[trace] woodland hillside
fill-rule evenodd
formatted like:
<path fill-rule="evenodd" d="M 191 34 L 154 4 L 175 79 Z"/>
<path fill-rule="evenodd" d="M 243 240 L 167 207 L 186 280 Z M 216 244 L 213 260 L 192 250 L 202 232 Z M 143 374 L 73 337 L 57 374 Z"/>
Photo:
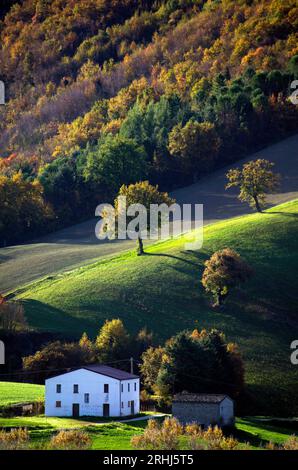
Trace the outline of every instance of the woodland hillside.
<path fill-rule="evenodd" d="M 99 202 L 113 200 L 121 185 L 147 179 L 167 190 L 195 181 L 205 174 L 273 141 L 297 130 L 297 107 L 290 102 L 291 84 L 298 75 L 297 17 L 298 11 L 296 0 L 52 0 L 23 0 L 12 5 L 7 14 L 0 17 L 0 79 L 5 83 L 7 105 L 0 107 L 0 216 L 0 244 L 11 244 L 89 217 Z"/>

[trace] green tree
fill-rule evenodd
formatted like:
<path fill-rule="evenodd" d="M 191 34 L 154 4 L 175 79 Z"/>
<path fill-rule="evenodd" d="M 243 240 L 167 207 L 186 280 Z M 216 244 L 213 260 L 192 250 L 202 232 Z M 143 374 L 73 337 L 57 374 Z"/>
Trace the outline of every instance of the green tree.
<path fill-rule="evenodd" d="M 205 269 L 202 278 L 202 283 L 207 292 L 212 292 L 215 301 L 214 306 L 221 306 L 232 288 L 248 280 L 252 274 L 252 270 L 249 266 L 240 256 L 240 255 L 230 248 L 225 248 L 214 253 L 209 260 L 205 261 Z"/>
<path fill-rule="evenodd" d="M 103 192 L 108 197 L 116 194 L 122 184 L 129 184 L 135 182 L 147 174 L 147 165 L 146 161 L 147 157 L 144 148 L 140 146 L 132 139 L 117 135 L 116 136 L 108 135 L 99 142 L 98 146 L 87 151 L 87 158 L 86 167 L 84 171 L 84 175 L 87 182 L 90 182 L 103 188 Z"/>
<path fill-rule="evenodd" d="M 232 187 L 239 187 L 240 189 L 239 199 L 242 201 L 246 201 L 260 213 L 266 201 L 265 196 L 266 193 L 273 192 L 277 190 L 280 180 L 280 176 L 272 171 L 274 163 L 264 159 L 258 159 L 244 164 L 242 169 L 230 169 L 226 176 L 229 182 L 226 186 L 226 190 Z"/>
<path fill-rule="evenodd" d="M 241 357 L 235 345 L 227 343 L 224 334 L 214 329 L 209 331 L 203 330 L 200 333 L 198 330 L 181 332 L 166 342 L 164 350 L 165 360 L 163 360 L 158 374 L 157 385 L 162 396 L 170 395 L 184 391 L 198 393 L 227 393 L 234 397 L 242 391 L 244 383 L 244 371 Z"/>

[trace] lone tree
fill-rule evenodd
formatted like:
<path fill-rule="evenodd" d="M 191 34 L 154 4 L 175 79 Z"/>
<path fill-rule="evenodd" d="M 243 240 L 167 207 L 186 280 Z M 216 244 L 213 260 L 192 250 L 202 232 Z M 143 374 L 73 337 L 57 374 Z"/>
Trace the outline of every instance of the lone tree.
<path fill-rule="evenodd" d="M 134 204 L 140 204 L 144 206 L 147 211 L 147 221 L 145 229 L 148 231 L 150 230 L 151 219 L 149 213 L 151 204 L 160 205 L 165 204 L 169 207 L 176 202 L 175 200 L 169 197 L 168 193 L 158 191 L 158 186 L 150 185 L 148 181 L 144 181 L 133 184 L 127 186 L 123 185 L 120 189 L 118 196 L 126 196 L 126 206 L 128 207 Z M 138 229 L 137 250 L 138 255 L 144 254 L 144 249 L 140 226 Z M 118 204 L 118 200 L 116 197 L 115 202 L 116 216 L 119 216 L 120 209 Z M 160 226 L 162 222 L 162 218 L 160 216 L 158 219 L 158 225 Z"/>
<path fill-rule="evenodd" d="M 8 302 L 0 293 L 0 329 L 2 329 L 8 333 L 13 333 L 18 330 L 21 331 L 27 330 L 28 326 L 27 322 L 25 317 L 24 308 L 19 302 L 12 301 Z"/>
<path fill-rule="evenodd" d="M 202 278 L 202 283 L 207 292 L 212 292 L 215 301 L 213 305 L 215 307 L 221 306 L 232 288 L 244 282 L 250 278 L 253 272 L 249 265 L 243 260 L 237 252 L 229 248 L 225 248 L 214 253 L 209 260 L 205 261 L 205 269 Z"/>
<path fill-rule="evenodd" d="M 259 212 L 262 212 L 262 207 L 266 203 L 265 194 L 267 193 L 276 191 L 278 187 L 280 179 L 280 175 L 273 172 L 274 163 L 264 159 L 256 159 L 258 160 L 251 161 L 243 165 L 242 169 L 237 168 L 229 170 L 226 176 L 229 181 L 225 188 L 228 189 L 235 186 L 240 188 L 239 200 L 247 202 Z"/>

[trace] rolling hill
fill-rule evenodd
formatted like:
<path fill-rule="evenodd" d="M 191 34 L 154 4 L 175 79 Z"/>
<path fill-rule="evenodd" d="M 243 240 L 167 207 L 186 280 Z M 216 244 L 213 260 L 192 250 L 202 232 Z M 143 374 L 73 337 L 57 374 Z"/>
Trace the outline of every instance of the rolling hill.
<path fill-rule="evenodd" d="M 290 363 L 290 343 L 297 337 L 298 325 L 296 309 L 298 297 L 296 269 L 298 253 L 297 242 L 298 214 L 298 200 L 271 208 L 263 214 L 251 214 L 210 225 L 205 228 L 203 249 L 198 252 L 188 252 L 184 250 L 185 236 L 149 247 L 145 256 L 137 257 L 134 252 L 125 253 L 69 272 L 48 277 L 15 292 L 16 296 L 24 302 L 27 317 L 32 327 L 43 330 L 62 332 L 73 337 L 79 337 L 84 330 L 94 336 L 105 319 L 121 317 L 130 331 L 135 331 L 146 325 L 162 341 L 178 331 L 187 328 L 200 327 L 217 328 L 224 331 L 229 341 L 236 341 L 239 345 L 245 361 L 247 387 L 258 403 L 260 412 L 267 413 L 275 407 L 275 414 L 281 413 L 296 414 L 298 410 L 293 399 L 297 394 L 298 369 Z M 255 272 L 254 277 L 244 288 L 233 293 L 222 311 L 215 311 L 210 306 L 210 300 L 205 296 L 200 281 L 204 261 L 216 250 L 228 246 L 235 249 L 250 263 Z"/>
<path fill-rule="evenodd" d="M 53 233 L 26 244 L 8 247 L 0 248 L 0 281 L 1 293 L 5 293 L 22 285 L 51 274 L 72 269 L 77 266 L 81 266 L 132 248 L 136 244 L 130 240 L 122 241 L 100 241 L 96 239 L 94 231 L 97 219 L 92 219 L 87 221 Z M 179 204 L 187 203 L 192 204 L 199 203 L 204 204 L 204 224 L 226 219 L 252 212 L 249 206 L 241 203 L 237 197 L 237 191 L 224 191 L 226 181 L 225 174 L 231 167 L 241 165 L 246 161 L 260 157 L 266 158 L 275 163 L 275 170 L 282 175 L 282 183 L 277 193 L 268 196 L 268 202 L 273 205 L 279 204 L 294 199 L 298 197 L 298 133 L 286 139 L 265 148 L 254 154 L 251 154 L 244 159 L 217 171 L 195 184 L 179 189 L 172 193 Z"/>

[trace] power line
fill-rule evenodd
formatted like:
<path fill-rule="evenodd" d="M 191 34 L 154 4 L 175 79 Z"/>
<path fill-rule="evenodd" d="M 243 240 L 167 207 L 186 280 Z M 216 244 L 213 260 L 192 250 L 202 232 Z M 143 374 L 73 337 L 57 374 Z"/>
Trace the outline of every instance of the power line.
<path fill-rule="evenodd" d="M 56 369 L 43 369 L 31 371 L 25 371 L 21 370 L 16 372 L 0 373 L 0 377 L 3 376 L 24 375 L 29 375 L 46 372 L 52 372 L 63 371 L 69 369 L 78 369 L 78 368 L 86 366 L 88 364 L 85 364 L 80 366 L 76 365 L 72 366 L 66 366 L 62 368 Z M 125 362 L 130 362 L 131 358 L 127 359 L 121 359 L 114 361 L 108 362 L 106 362 L 102 365 L 116 364 L 114 363 Z"/>

